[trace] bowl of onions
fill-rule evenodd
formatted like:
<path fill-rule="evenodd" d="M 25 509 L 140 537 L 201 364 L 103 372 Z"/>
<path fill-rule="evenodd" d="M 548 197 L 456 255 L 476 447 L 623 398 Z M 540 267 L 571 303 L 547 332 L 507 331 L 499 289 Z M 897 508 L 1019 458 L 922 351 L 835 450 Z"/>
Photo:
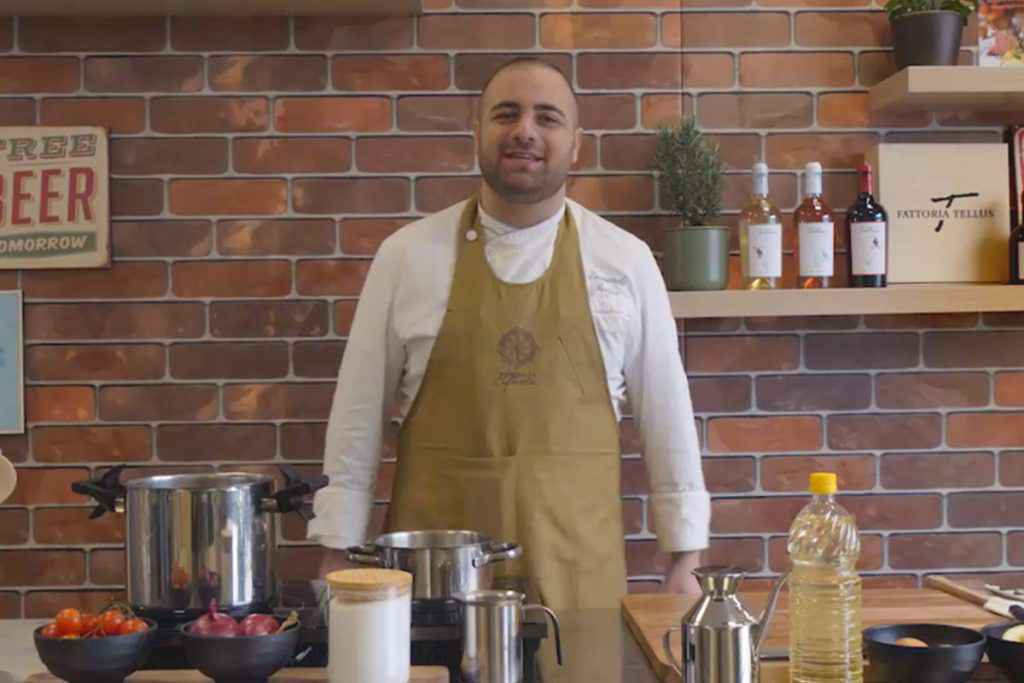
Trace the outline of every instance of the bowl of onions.
<path fill-rule="evenodd" d="M 250 614 L 239 622 L 224 612 L 218 611 L 216 601 L 211 601 L 209 610 L 197 619 L 179 627 L 183 637 L 185 653 L 189 663 L 205 675 L 220 683 L 260 683 L 288 664 L 295 652 L 299 641 L 298 619 L 294 612 L 282 623 L 270 614 Z"/>

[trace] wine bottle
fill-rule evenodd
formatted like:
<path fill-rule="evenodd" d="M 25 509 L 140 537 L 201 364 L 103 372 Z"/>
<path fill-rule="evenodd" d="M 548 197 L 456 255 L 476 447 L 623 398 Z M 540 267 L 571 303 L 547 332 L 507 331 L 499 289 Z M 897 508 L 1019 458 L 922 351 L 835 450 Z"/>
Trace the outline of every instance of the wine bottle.
<path fill-rule="evenodd" d="M 825 288 L 830 287 L 834 272 L 835 236 L 835 226 L 831 210 L 822 197 L 822 167 L 817 161 L 806 164 L 804 182 L 804 199 L 795 212 L 795 218 L 798 248 L 798 287 L 804 289 Z"/>
<path fill-rule="evenodd" d="M 886 287 L 888 259 L 887 255 L 888 233 L 888 216 L 883 206 L 878 203 L 873 195 L 873 171 L 871 165 L 866 163 L 858 168 L 860 185 L 858 197 L 846 213 L 847 261 L 851 287 Z"/>
<path fill-rule="evenodd" d="M 780 212 L 768 197 L 768 166 L 763 163 L 756 163 L 753 169 L 753 189 L 752 196 L 746 208 L 742 211 L 739 224 L 741 265 L 744 287 L 751 290 L 774 289 L 780 286 L 782 271 L 782 220 Z"/>
<path fill-rule="evenodd" d="M 1012 231 L 1009 239 L 1010 269 L 1009 284 L 1024 284 L 1024 211 L 1021 211 L 1022 216 L 1020 218 L 1018 224 Z M 1024 206 L 1024 193 L 1022 193 L 1022 206 Z"/>

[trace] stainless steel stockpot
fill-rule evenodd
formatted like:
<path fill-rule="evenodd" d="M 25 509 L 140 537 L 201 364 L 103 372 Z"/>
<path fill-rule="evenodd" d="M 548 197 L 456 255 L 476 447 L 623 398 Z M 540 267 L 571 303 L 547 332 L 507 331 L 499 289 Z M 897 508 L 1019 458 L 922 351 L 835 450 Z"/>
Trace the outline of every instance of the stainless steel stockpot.
<path fill-rule="evenodd" d="M 123 512 L 126 517 L 126 568 L 128 601 L 145 613 L 204 611 L 212 598 L 216 599 L 221 609 L 236 614 L 264 608 L 271 601 L 275 588 L 272 558 L 275 542 L 273 513 L 295 511 L 311 516 L 303 506 L 303 496 L 323 485 L 323 481 L 303 482 L 290 468 L 285 469 L 286 485 L 275 494 L 271 476 L 230 472 L 149 476 L 120 484 L 121 466 L 113 468 L 97 479 L 72 484 L 73 491 L 94 497 L 99 503 L 93 518 L 108 512 Z"/>
<path fill-rule="evenodd" d="M 367 544 L 347 548 L 348 561 L 410 572 L 413 576 L 413 599 L 442 600 L 454 599 L 458 595 L 478 590 L 492 588 L 493 563 L 521 556 L 521 547 L 515 543 L 498 542 L 479 532 L 464 530 L 420 530 L 388 533 L 377 537 Z"/>

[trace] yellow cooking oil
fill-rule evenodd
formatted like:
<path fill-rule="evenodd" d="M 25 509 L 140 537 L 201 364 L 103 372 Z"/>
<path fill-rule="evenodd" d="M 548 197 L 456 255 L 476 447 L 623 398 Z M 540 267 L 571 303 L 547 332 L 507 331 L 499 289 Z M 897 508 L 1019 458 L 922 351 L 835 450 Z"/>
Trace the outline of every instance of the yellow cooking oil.
<path fill-rule="evenodd" d="M 791 682 L 796 683 L 863 683 L 861 621 L 861 580 L 855 569 L 860 550 L 859 535 L 854 517 L 835 501 L 837 478 L 834 473 L 812 473 L 810 479 L 811 502 L 795 517 L 789 532 L 788 549 L 792 565 L 789 582 L 790 654 Z"/>

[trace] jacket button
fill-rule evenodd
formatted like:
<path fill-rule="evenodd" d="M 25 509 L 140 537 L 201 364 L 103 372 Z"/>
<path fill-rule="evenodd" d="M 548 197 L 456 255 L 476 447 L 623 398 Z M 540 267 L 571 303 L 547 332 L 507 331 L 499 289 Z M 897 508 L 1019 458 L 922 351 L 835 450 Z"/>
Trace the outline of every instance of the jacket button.
<path fill-rule="evenodd" d="M 471 242 L 475 241 L 478 237 L 477 231 L 471 229 L 471 230 L 467 231 L 466 235 L 466 239 Z"/>

